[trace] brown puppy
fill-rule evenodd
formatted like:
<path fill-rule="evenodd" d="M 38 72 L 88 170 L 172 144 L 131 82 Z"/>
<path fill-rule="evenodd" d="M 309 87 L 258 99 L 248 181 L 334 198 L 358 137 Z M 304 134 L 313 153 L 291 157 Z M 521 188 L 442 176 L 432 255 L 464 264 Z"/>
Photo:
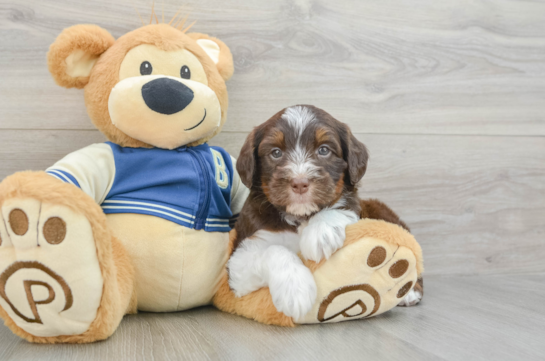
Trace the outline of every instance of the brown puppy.
<path fill-rule="evenodd" d="M 362 211 L 357 194 L 356 184 L 365 173 L 368 157 L 367 148 L 351 134 L 348 127 L 324 111 L 313 106 L 295 106 L 280 111 L 263 124 L 255 128 L 244 144 L 237 162 L 237 169 L 243 183 L 251 189 L 251 195 L 243 208 L 236 227 L 239 241 L 252 235 L 258 230 L 282 231 L 286 230 L 296 232 L 298 226 L 308 221 L 312 215 L 327 207 L 351 211 L 356 215 Z M 318 261 L 323 255 L 309 258 Z"/>
<path fill-rule="evenodd" d="M 324 258 L 328 258 L 344 244 L 346 226 L 356 222 L 362 217 L 381 219 L 407 227 L 394 212 L 377 200 L 361 201 L 357 194 L 357 185 L 365 173 L 369 156 L 366 147 L 353 136 L 347 125 L 338 121 L 324 111 L 313 106 L 304 105 L 286 108 L 252 131 L 243 146 L 236 166 L 242 181 L 251 191 L 236 224 L 235 252 L 229 262 L 230 286 L 239 297 L 264 286 L 269 286 L 274 303 L 278 310 L 296 319 L 306 313 L 315 301 L 316 287 L 311 273 L 296 255 L 300 251 L 303 257 L 317 262 Z"/>

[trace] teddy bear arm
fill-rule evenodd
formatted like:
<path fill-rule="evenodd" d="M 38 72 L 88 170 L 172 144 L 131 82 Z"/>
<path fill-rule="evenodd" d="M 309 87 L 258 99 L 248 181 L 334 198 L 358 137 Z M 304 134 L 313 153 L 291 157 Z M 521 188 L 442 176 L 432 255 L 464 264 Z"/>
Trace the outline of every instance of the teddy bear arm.
<path fill-rule="evenodd" d="M 46 170 L 46 173 L 64 182 L 75 185 L 88 195 L 94 199 L 97 204 L 101 204 L 103 202 L 111 188 L 115 177 L 115 165 L 113 153 L 111 147 L 105 143 L 98 143 L 86 147 L 69 154 Z"/>

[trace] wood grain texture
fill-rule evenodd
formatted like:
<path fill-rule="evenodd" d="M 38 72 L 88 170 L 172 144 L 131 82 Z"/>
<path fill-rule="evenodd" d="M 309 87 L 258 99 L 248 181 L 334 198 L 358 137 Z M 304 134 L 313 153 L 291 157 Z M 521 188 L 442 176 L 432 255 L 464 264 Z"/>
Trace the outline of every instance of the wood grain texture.
<path fill-rule="evenodd" d="M 399 1 L 393 0 L 371 1 L 284 0 L 280 1 L 185 0 L 191 19 L 199 20 L 193 29 L 220 37 L 231 47 L 235 60 L 235 76 L 229 84 L 231 104 L 228 131 L 245 131 L 284 107 L 299 103 L 310 103 L 325 109 L 349 124 L 358 132 L 375 133 L 545 135 L 544 111 L 545 73 L 545 2 L 506 0 L 499 1 L 443 0 L 440 5 L 430 0 Z M 92 129 L 85 115 L 81 91 L 61 89 L 54 84 L 47 71 L 45 59 L 46 50 L 63 28 L 79 23 L 95 23 L 109 30 L 116 38 L 140 25 L 133 3 L 147 22 L 151 9 L 151 0 L 93 1 L 1 0 L 0 5 L 0 93 L 1 129 Z M 167 17 L 172 16 L 181 4 L 179 0 L 165 0 L 164 7 Z"/>
<path fill-rule="evenodd" d="M 315 104 L 348 124 L 371 151 L 371 162 L 361 188 L 362 197 L 378 197 L 393 207 L 410 226 L 424 249 L 426 272 L 426 296 L 421 307 L 397 309 L 371 320 L 288 329 L 266 326 L 208 308 L 169 314 L 142 314 L 126 317 L 112 339 L 92 345 L 30 345 L 0 325 L 0 360 L 38 359 L 43 360 L 176 360 L 254 360 L 350 359 L 405 360 L 543 359 L 545 278 L 545 51 L 545 2 L 534 0 L 443 0 L 384 1 L 318 0 L 190 0 L 184 2 L 192 20 L 199 20 L 193 29 L 219 37 L 231 47 L 235 62 L 235 75 L 229 83 L 230 105 L 225 131 L 211 141 L 237 156 L 247 132 L 282 108 L 294 104 Z M 68 153 L 104 139 L 87 118 L 82 91 L 57 87 L 48 73 L 45 58 L 49 46 L 63 28 L 80 23 L 99 24 L 117 37 L 140 26 L 134 7 L 148 20 L 152 0 L 92 0 L 86 1 L 0 0 L 0 179 L 19 170 L 44 169 Z M 164 6 L 167 19 L 179 9 L 180 0 L 157 1 L 156 10 Z"/>
<path fill-rule="evenodd" d="M 545 142 L 542 137 L 508 137 L 429 135 L 395 135 L 355 134 L 368 147 L 371 155 L 369 167 L 360 187 L 361 198 L 379 198 L 391 206 L 410 226 L 414 234 L 423 247 L 427 274 L 468 274 L 545 272 L 545 221 Z M 30 169 L 43 170 L 70 152 L 92 143 L 104 141 L 104 137 L 97 131 L 82 131 L 6 130 L 0 132 L 0 157 L 2 161 L 0 179 L 17 171 Z M 247 133 L 224 132 L 210 142 L 214 145 L 221 145 L 236 157 Z"/>
<path fill-rule="evenodd" d="M 545 275 L 510 275 L 509 276 L 431 277 L 426 278 L 426 297 L 421 305 L 413 308 L 397 308 L 376 318 L 332 324 L 325 326 L 316 325 L 285 328 L 264 325 L 207 307 L 178 313 L 160 314 L 144 313 L 125 317 L 116 333 L 106 341 L 89 345 L 34 345 L 17 338 L 4 326 L 0 326 L 0 360 L 7 360 L 181 360 L 375 360 L 538 360 L 542 360 L 545 353 L 544 331 L 545 315 L 542 305 L 545 294 Z"/>
<path fill-rule="evenodd" d="M 427 274 L 461 274 L 531 272 L 545 272 L 545 151 L 545 140 L 541 137 L 519 137 L 436 135 L 395 135 L 359 134 L 355 135 L 370 149 L 370 164 L 360 186 L 360 197 L 365 198 L 379 198 L 392 207 L 410 227 L 416 238 L 423 247 L 426 270 Z M 224 132 L 210 143 L 220 144 L 236 157 L 245 138 L 245 134 Z"/>

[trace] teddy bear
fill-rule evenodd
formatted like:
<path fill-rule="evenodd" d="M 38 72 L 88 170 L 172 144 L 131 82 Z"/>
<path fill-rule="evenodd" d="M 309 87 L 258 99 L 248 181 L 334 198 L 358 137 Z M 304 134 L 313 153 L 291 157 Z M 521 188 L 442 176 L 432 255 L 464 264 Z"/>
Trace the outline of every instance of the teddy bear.
<path fill-rule="evenodd" d="M 223 311 L 279 326 L 335 322 L 376 316 L 396 306 L 414 286 L 423 269 L 421 248 L 412 235 L 399 226 L 382 221 L 366 219 L 347 227 L 345 245 L 327 260 L 303 262 L 314 275 L 318 289 L 317 299 L 310 312 L 296 320 L 276 310 L 267 287 L 238 299 L 229 288 L 226 265 L 233 248 L 234 223 L 249 193 L 236 171 L 236 160 L 221 148 L 208 145 L 207 141 L 220 132 L 227 118 L 228 98 L 226 83 L 233 73 L 233 60 L 229 48 L 218 39 L 175 26 L 171 23 L 145 25 L 116 39 L 105 30 L 95 25 L 78 25 L 65 29 L 51 46 L 47 58 L 50 72 L 57 84 L 69 88 L 83 88 L 86 108 L 92 122 L 109 141 L 91 145 L 67 155 L 45 171 L 23 171 L 5 178 L 0 185 L 0 315 L 15 334 L 31 342 L 44 343 L 87 343 L 105 339 L 114 333 L 124 316 L 138 311 L 173 312 L 210 304 Z"/>

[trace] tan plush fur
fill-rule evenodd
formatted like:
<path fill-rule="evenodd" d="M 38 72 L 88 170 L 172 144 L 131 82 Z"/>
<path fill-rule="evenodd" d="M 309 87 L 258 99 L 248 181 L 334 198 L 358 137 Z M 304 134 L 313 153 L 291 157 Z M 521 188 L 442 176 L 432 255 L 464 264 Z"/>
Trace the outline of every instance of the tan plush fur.
<path fill-rule="evenodd" d="M 0 205 L 10 198 L 32 198 L 41 202 L 64 206 L 76 212 L 84 215 L 90 222 L 97 250 L 97 256 L 101 268 L 104 285 L 102 297 L 96 318 L 86 332 L 80 335 L 51 337 L 36 337 L 19 328 L 8 316 L 0 307 L 0 316 L 5 320 L 5 324 L 17 335 L 32 342 L 41 343 L 86 343 L 106 339 L 114 332 L 124 314 L 135 312 L 135 302 L 133 294 L 134 272 L 132 265 L 122 245 L 113 236 L 107 225 L 105 216 L 102 210 L 95 201 L 75 186 L 61 182 L 43 172 L 20 172 L 6 178 L 0 185 Z"/>
<path fill-rule="evenodd" d="M 231 290 L 228 283 L 228 273 L 225 269 L 220 282 L 219 288 L 213 300 L 213 304 L 222 311 L 250 318 L 262 323 L 281 326 L 294 327 L 295 325 L 292 318 L 285 315 L 277 310 L 273 303 L 268 287 L 262 288 L 243 297 L 237 298 Z M 236 231 L 232 230 L 230 234 L 230 243 L 228 251 L 231 255 L 233 248 L 233 243 L 236 237 Z"/>
<path fill-rule="evenodd" d="M 145 44 L 151 44 L 165 51 L 185 49 L 194 54 L 202 64 L 208 79 L 208 85 L 217 95 L 221 108 L 221 119 L 220 126 L 211 134 L 188 145 L 193 146 L 204 143 L 220 132 L 225 121 L 228 107 L 228 96 L 225 82 L 233 73 L 233 63 L 232 56 L 228 48 L 224 43 L 203 34 L 186 34 L 182 31 L 167 24 L 152 24 L 137 29 L 122 36 L 115 41 L 106 31 L 96 26 L 88 25 L 77 25 L 63 31 L 51 47 L 48 57 L 49 68 L 58 84 L 67 87 L 85 87 L 85 101 L 88 113 L 93 123 L 111 141 L 124 147 L 150 147 L 152 146 L 129 136 L 119 130 L 112 124 L 108 109 L 108 100 L 111 90 L 119 81 L 119 68 L 127 52 L 138 45 Z M 90 77 L 86 78 L 72 78 L 66 74 L 66 59 L 76 48 L 94 54 L 102 54 L 92 69 Z M 220 48 L 220 57 L 217 66 L 196 42 L 196 40 L 205 38 L 217 42 Z M 90 34 L 85 33 L 90 30 Z"/>
<path fill-rule="evenodd" d="M 227 46 L 222 42 L 203 34 L 186 34 L 182 31 L 166 24 L 156 24 L 142 27 L 123 36 L 116 41 L 108 32 L 95 25 L 77 25 L 64 30 L 51 46 L 48 55 L 48 66 L 53 77 L 58 84 L 65 87 L 85 88 L 85 100 L 88 112 L 95 126 L 105 134 L 108 139 L 124 147 L 151 147 L 151 145 L 129 137 L 112 125 L 108 110 L 108 100 L 111 90 L 119 80 L 119 68 L 127 52 L 140 44 L 151 44 L 164 51 L 186 49 L 195 55 L 201 63 L 205 71 L 209 86 L 217 95 L 221 109 L 221 126 L 212 134 L 188 146 L 202 144 L 220 132 L 226 117 L 228 99 L 225 81 L 233 74 L 233 65 L 232 56 Z M 134 268 L 122 244 L 113 235 L 107 225 L 105 215 L 95 201 L 73 185 L 62 183 L 43 172 L 21 172 L 6 178 L 0 185 L 0 205 L 8 198 L 32 198 L 42 202 L 65 206 L 76 212 L 84 215 L 90 222 L 96 244 L 97 256 L 101 268 L 104 284 L 102 297 L 96 318 L 86 332 L 80 335 L 51 337 L 36 337 L 19 328 L 0 307 L 0 315 L 15 334 L 32 342 L 43 343 L 87 343 L 107 338 L 114 332 L 124 314 L 136 312 L 137 302 L 134 284 Z M 67 72 L 67 58 L 77 50 L 92 58 L 99 56 L 91 71 L 90 76 L 71 77 Z M 195 41 L 199 39 L 209 39 L 216 42 L 220 48 L 220 54 L 217 66 Z"/>
<path fill-rule="evenodd" d="M 423 259 L 421 247 L 410 233 L 398 225 L 380 220 L 367 219 L 363 219 L 356 223 L 351 225 L 346 228 L 346 238 L 343 247 L 351 244 L 365 237 L 370 237 L 380 239 L 393 245 L 408 247 L 414 254 L 417 261 L 416 267 L 418 276 L 420 276 L 424 270 L 423 263 Z M 303 260 L 303 262 L 313 273 L 327 261 L 324 259 L 318 263 L 308 260 Z"/>
<path fill-rule="evenodd" d="M 69 88 L 73 87 L 82 88 L 88 83 L 90 77 L 80 77 L 74 78 L 68 75 L 66 71 L 66 58 L 76 50 L 82 50 L 89 54 L 95 55 L 99 55 L 103 53 L 112 46 L 115 40 L 112 35 L 105 30 L 95 25 L 77 25 L 66 29 L 58 36 L 56 40 L 50 47 L 47 57 L 49 70 L 58 85 Z"/>
<path fill-rule="evenodd" d="M 233 74 L 234 70 L 234 66 L 233 62 L 232 55 L 229 48 L 220 40 L 214 37 L 211 37 L 205 34 L 197 33 L 189 33 L 187 35 L 196 41 L 200 39 L 208 39 L 213 41 L 220 46 L 220 53 L 218 62 L 216 66 L 220 74 L 225 81 L 229 80 Z"/>

